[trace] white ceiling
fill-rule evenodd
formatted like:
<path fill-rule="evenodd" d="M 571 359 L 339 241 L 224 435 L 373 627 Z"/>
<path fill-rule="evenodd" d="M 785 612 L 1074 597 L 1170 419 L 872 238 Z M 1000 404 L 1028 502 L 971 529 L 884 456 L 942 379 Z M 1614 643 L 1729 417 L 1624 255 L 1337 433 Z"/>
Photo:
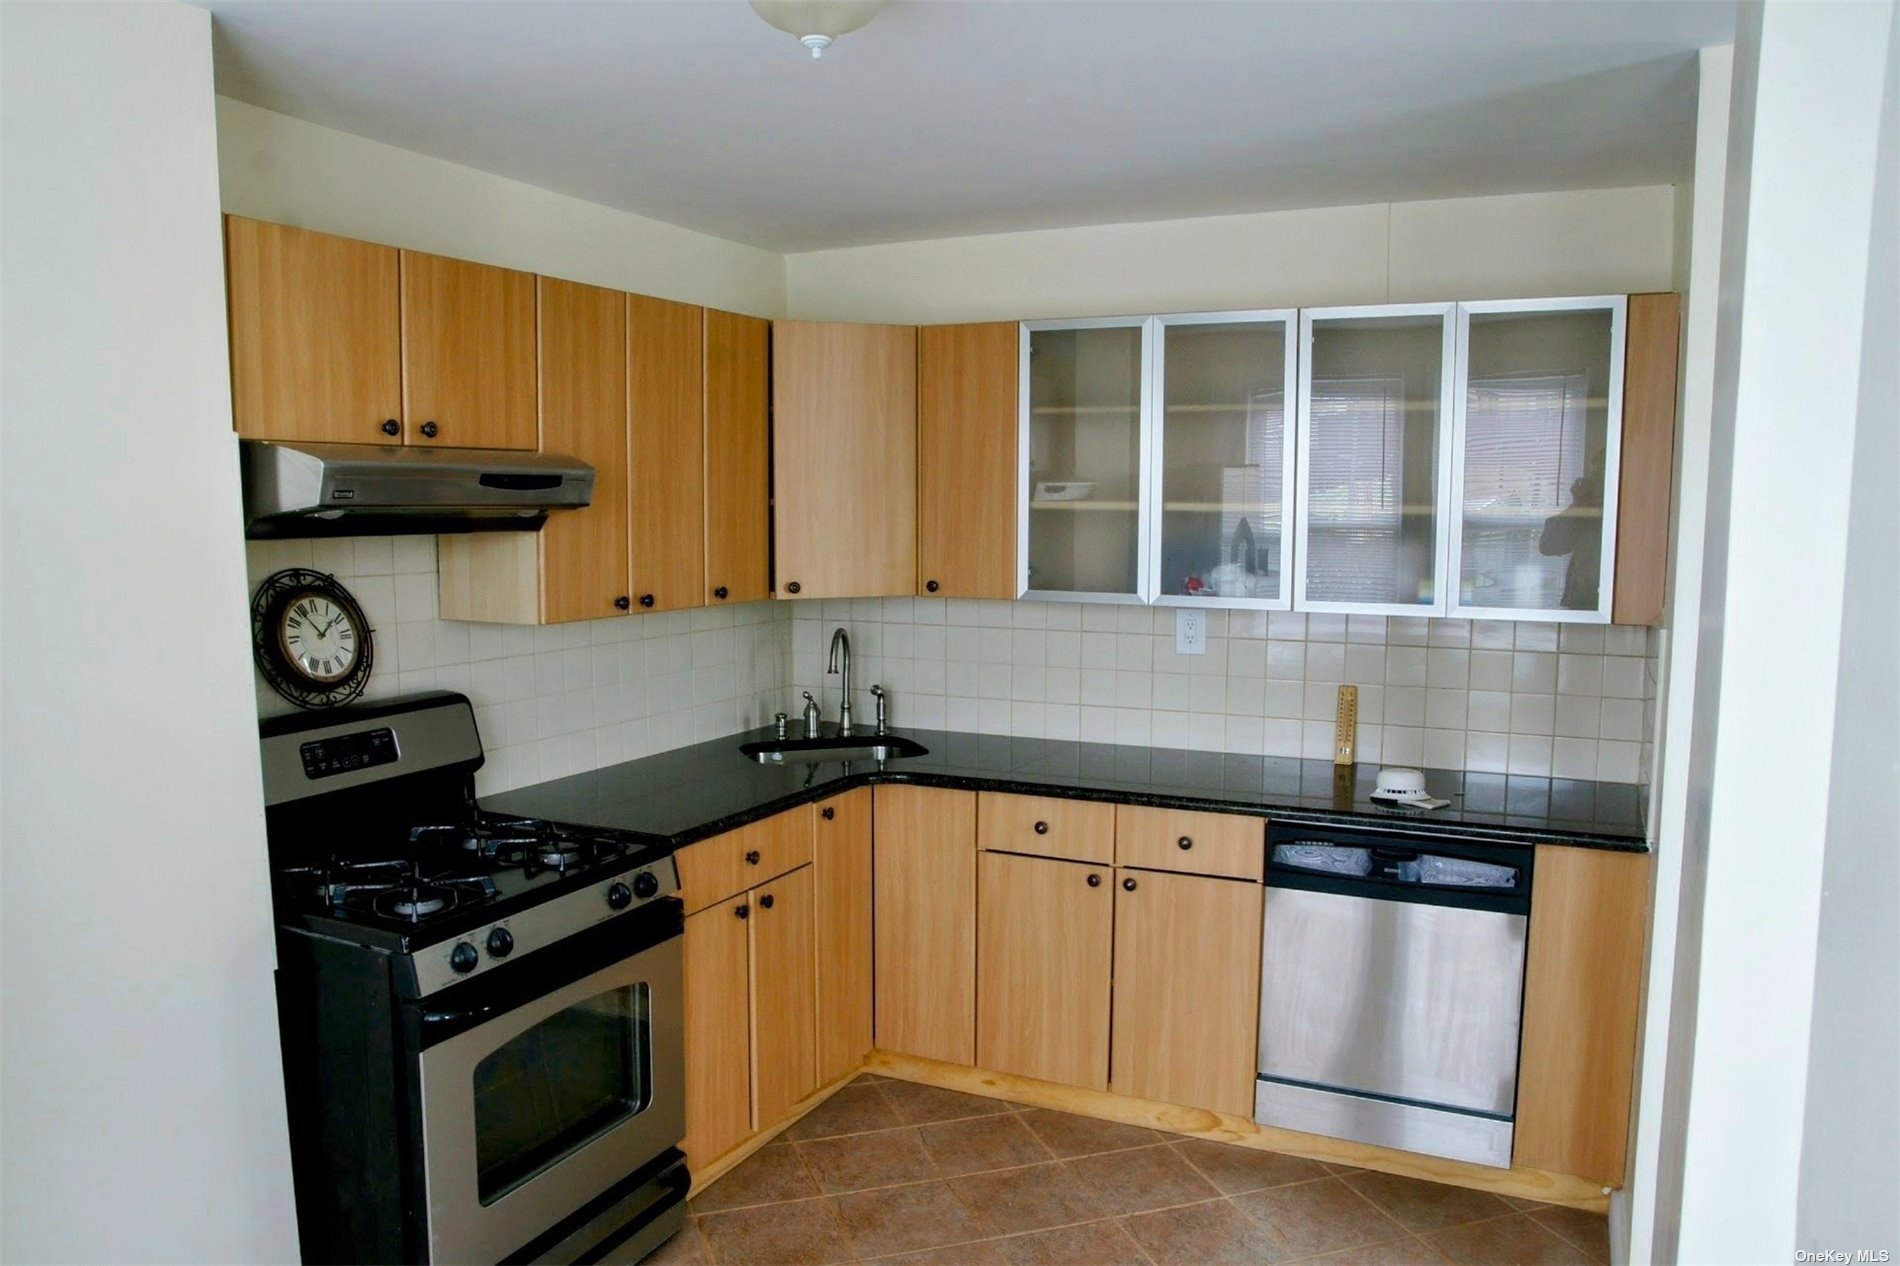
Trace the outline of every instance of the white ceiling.
<path fill-rule="evenodd" d="M 1674 182 L 1686 171 L 1693 132 L 1693 49 L 1732 39 L 1735 6 L 1718 0 L 897 0 L 817 62 L 738 0 L 483 0 L 200 0 L 215 16 L 219 92 L 300 118 L 722 237 L 785 252 L 962 234 L 1394 200 Z"/>

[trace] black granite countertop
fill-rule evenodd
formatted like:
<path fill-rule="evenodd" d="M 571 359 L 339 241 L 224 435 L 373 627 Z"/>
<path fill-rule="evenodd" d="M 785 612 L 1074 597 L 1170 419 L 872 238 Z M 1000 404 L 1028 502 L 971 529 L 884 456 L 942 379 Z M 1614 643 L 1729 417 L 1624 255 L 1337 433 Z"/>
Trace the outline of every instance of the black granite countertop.
<path fill-rule="evenodd" d="M 885 763 L 761 765 L 740 753 L 740 743 L 770 736 L 766 730 L 732 736 L 483 798 L 486 810 L 644 834 L 676 847 L 856 786 L 882 782 L 1048 795 L 1176 808 L 1237 812 L 1317 824 L 1377 826 L 1511 843 L 1561 843 L 1624 851 L 1647 852 L 1641 791 L 1635 785 L 1451 771 L 1426 770 L 1429 790 L 1452 804 L 1428 811 L 1384 807 L 1368 800 L 1378 766 L 1356 765 L 1349 778 L 1331 762 L 900 728 L 893 732 L 921 743 L 929 754 Z"/>

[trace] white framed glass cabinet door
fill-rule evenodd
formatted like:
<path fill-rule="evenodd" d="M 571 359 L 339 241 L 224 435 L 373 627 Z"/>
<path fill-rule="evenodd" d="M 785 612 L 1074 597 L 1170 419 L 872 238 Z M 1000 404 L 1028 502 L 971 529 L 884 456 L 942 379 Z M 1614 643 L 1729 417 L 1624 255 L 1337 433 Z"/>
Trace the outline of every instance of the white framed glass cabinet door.
<path fill-rule="evenodd" d="M 1621 296 L 1460 304 L 1458 315 L 1457 378 L 1452 477 L 1451 614 L 1472 617 L 1606 623 L 1610 620 L 1620 453 L 1626 298 Z"/>
<path fill-rule="evenodd" d="M 1294 605 L 1297 610 L 1401 615 L 1445 614 L 1448 606 L 1445 584 L 1449 535 L 1444 495 L 1450 481 L 1455 339 L 1454 304 L 1427 304 L 1302 310 L 1300 336 Z"/>
<path fill-rule="evenodd" d="M 1292 484 L 1295 450 L 1291 406 L 1296 384 L 1296 313 L 1291 309 L 1158 317 L 1154 357 L 1154 429 L 1150 499 L 1156 514 L 1150 566 L 1157 603 L 1285 610 L 1291 606 Z"/>
<path fill-rule="evenodd" d="M 1027 598 L 1117 602 L 1142 602 L 1148 594 L 1149 526 L 1147 478 L 1151 429 L 1152 322 L 1144 318 L 1025 323 L 1022 334 L 1020 539 L 1021 593 Z"/>

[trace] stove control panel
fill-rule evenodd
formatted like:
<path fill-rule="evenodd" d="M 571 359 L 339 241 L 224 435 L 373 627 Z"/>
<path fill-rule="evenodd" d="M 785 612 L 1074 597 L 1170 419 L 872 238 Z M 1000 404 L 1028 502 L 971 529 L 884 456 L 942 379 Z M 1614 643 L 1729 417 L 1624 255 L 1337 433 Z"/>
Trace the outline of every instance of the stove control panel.
<path fill-rule="evenodd" d="M 381 728 L 338 735 L 300 744 L 299 753 L 306 778 L 314 780 L 397 762 L 399 754 L 393 729 Z"/>
<path fill-rule="evenodd" d="M 413 953 L 420 996 L 425 996 L 556 943 L 604 921 L 632 912 L 649 902 L 679 891 L 675 862 L 669 856 L 651 864 L 609 876 L 528 909 Z"/>

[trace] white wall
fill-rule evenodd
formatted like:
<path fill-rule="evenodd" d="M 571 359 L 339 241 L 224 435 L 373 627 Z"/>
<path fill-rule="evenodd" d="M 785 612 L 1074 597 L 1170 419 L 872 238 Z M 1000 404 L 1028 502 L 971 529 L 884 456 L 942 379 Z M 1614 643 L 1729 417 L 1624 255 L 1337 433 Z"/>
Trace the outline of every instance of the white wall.
<path fill-rule="evenodd" d="M 1797 1247 L 1813 1251 L 1853 1244 L 1900 1249 L 1900 1012 L 1900 660 L 1895 633 L 1900 624 L 1900 502 L 1892 493 L 1900 483 L 1900 328 L 1900 37 L 1890 32 L 1872 223 L 1846 563 L 1847 576 L 1815 983 L 1797 1222 Z"/>
<path fill-rule="evenodd" d="M 786 258 L 786 311 L 800 319 L 938 322 L 1294 306 L 1628 292 L 1668 289 L 1672 280 L 1674 190 L 1660 187 L 1517 195 L 1306 210 L 978 236 L 794 254 Z"/>
<path fill-rule="evenodd" d="M 1678 1145 L 1685 1097 L 1664 1094 L 1670 1078 L 1685 1078 L 1693 1040 L 1693 987 L 1679 997 L 1674 988 L 1691 780 L 1689 740 L 1697 714 L 1695 684 L 1709 475 L 1714 358 L 1734 48 L 1703 49 L 1698 62 L 1698 117 L 1693 179 L 1680 208 L 1678 283 L 1686 292 L 1668 603 L 1659 639 L 1663 671 L 1651 835 L 1658 842 L 1631 1170 L 1629 1260 L 1647 1262 L 1657 1250 L 1660 1204 L 1667 1246 L 1673 1245 L 1681 1179 L 1679 1145 L 1664 1165 L 1665 1116 L 1671 1116 Z"/>
<path fill-rule="evenodd" d="M 271 971 L 273 960 L 235 447 L 230 425 L 208 14 L 179 4 L 8 4 L 0 8 L 0 106 L 6 134 L 0 190 L 3 350 L 0 354 L 0 564 L 4 569 L 0 722 L 4 1023 L 0 1035 L 0 1256 L 10 1261 L 283 1261 L 297 1258 Z"/>
<path fill-rule="evenodd" d="M 1654 1247 L 1657 1258 L 1694 1263 L 1788 1261 L 1794 1251 L 1815 986 L 1824 839 L 1827 831 L 1849 537 L 1848 506 L 1859 402 L 1877 135 L 1892 2 L 1828 5 L 1774 0 L 1743 8 L 1737 41 L 1716 348 L 1710 483 L 1688 782 L 1682 905 L 1677 962 L 1678 1017 L 1693 996 L 1694 1045 L 1686 1080 L 1676 1079 L 1682 1180 L 1678 1234 Z M 1790 654 L 1790 612 L 1798 612 L 1800 654 Z M 1656 1222 L 1666 1233 L 1671 1210 L 1662 1208 Z"/>
<path fill-rule="evenodd" d="M 688 302 L 765 316 L 783 315 L 785 271 L 778 255 L 394 147 L 220 97 L 216 112 L 223 209 L 231 213 Z"/>

